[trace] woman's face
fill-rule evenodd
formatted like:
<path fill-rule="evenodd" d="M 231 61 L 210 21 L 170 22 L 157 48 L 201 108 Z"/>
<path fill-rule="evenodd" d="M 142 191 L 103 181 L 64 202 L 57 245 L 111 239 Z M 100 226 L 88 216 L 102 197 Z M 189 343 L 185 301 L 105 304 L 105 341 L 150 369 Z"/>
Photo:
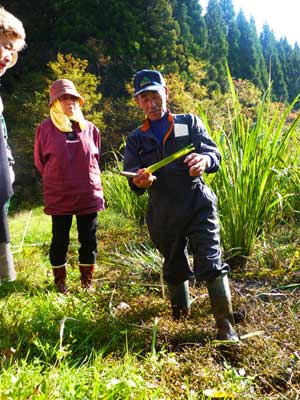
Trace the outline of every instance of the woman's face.
<path fill-rule="evenodd" d="M 7 35 L 3 34 L 0 37 L 0 76 L 4 75 L 6 71 L 17 56 L 17 51 L 14 47 L 13 39 L 12 41 Z"/>
<path fill-rule="evenodd" d="M 79 104 L 79 102 L 78 98 L 72 95 L 67 94 L 62 96 L 59 99 L 61 103 L 64 114 L 65 114 L 68 116 L 72 116 L 75 112 L 76 108 Z"/>

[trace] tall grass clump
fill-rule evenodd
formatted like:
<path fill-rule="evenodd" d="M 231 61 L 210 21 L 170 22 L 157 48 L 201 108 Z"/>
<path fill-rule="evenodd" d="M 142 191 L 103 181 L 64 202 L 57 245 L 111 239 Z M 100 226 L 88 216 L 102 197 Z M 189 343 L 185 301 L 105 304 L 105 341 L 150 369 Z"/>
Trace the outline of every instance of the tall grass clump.
<path fill-rule="evenodd" d="M 292 216 L 295 219 L 299 220 L 300 214 L 300 155 L 300 143 L 299 139 L 300 129 L 298 129 L 295 136 L 295 140 L 293 140 L 293 145 L 290 151 L 296 155 L 290 158 L 293 160 L 293 163 L 291 162 L 290 168 L 292 184 L 295 195 L 291 200 L 291 207 L 293 211 Z"/>
<path fill-rule="evenodd" d="M 145 223 L 144 222 L 145 213 L 147 201 L 147 195 L 146 193 L 138 197 L 130 188 L 126 177 L 119 175 L 123 168 L 122 156 L 118 153 L 114 153 L 114 160 L 102 174 L 102 179 L 105 199 L 108 207 L 112 207 L 112 208 L 126 217 L 131 219 L 141 224 Z"/>
<path fill-rule="evenodd" d="M 220 170 L 211 181 L 212 186 L 218 197 L 221 227 L 224 250 L 229 253 L 229 258 L 242 261 L 252 253 L 256 239 L 265 232 L 274 228 L 277 223 L 287 217 L 283 212 L 285 202 L 293 196 L 293 184 L 292 171 L 298 163 L 299 153 L 292 144 L 296 137 L 296 129 L 298 125 L 299 115 L 290 123 L 289 117 L 298 98 L 285 108 L 271 103 L 270 88 L 266 92 L 258 105 L 256 119 L 252 121 L 242 114 L 237 94 L 230 76 L 229 77 L 230 90 L 232 98 L 233 110 L 228 112 L 229 128 L 227 132 L 219 128 L 210 133 L 215 139 L 222 155 L 222 164 Z M 202 119 L 207 120 L 202 112 Z"/>

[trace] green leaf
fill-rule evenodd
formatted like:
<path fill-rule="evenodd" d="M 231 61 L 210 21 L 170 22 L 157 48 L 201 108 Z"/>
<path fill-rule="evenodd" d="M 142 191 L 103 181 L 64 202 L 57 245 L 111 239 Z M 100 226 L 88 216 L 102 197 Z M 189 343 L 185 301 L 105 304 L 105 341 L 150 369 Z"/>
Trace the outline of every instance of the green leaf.
<path fill-rule="evenodd" d="M 183 148 L 169 156 L 154 164 L 146 168 L 145 172 L 150 174 L 174 161 L 175 160 L 195 150 L 195 148 L 193 144 L 189 144 L 189 145 Z"/>

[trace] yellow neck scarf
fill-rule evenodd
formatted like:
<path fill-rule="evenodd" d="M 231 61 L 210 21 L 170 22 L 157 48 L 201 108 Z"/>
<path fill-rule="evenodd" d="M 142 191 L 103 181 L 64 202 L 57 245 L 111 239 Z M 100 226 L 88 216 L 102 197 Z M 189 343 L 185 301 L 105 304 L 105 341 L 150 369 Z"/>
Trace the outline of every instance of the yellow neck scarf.
<path fill-rule="evenodd" d="M 72 121 L 78 122 L 79 125 L 81 130 L 84 130 L 85 126 L 85 120 L 80 107 L 79 104 L 76 104 L 75 113 L 71 116 L 70 117 L 65 114 L 64 113 L 60 102 L 58 98 L 50 107 L 50 116 L 51 120 L 56 127 L 58 129 L 63 132 L 72 132 Z"/>

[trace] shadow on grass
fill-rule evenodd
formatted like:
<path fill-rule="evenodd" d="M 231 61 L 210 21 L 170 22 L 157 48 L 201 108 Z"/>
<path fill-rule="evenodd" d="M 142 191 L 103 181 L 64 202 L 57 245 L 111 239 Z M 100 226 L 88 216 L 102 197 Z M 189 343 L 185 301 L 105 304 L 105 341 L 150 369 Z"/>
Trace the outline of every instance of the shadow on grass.
<path fill-rule="evenodd" d="M 14 293 L 27 293 L 30 295 L 35 293 L 41 290 L 41 288 L 39 288 L 35 287 L 28 283 L 28 280 L 16 279 L 15 281 L 7 282 L 3 282 L 2 280 L 0 287 L 0 299 L 8 296 Z"/>

